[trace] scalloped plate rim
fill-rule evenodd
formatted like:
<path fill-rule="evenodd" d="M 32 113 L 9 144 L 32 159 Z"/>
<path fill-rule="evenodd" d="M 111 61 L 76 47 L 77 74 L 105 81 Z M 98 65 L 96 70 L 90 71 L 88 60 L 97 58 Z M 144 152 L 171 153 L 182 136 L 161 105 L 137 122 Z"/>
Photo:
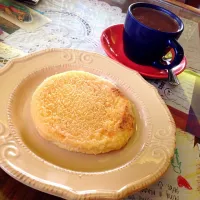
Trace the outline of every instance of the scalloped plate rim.
<path fill-rule="evenodd" d="M 58 192 L 52 191 L 48 191 L 51 189 L 44 189 L 47 187 L 56 187 L 54 186 L 49 186 L 48 184 L 39 182 L 39 183 L 44 184 L 44 188 L 35 184 L 33 184 L 29 181 L 21 180 L 17 175 L 22 174 L 21 175 L 20 177 L 29 178 L 31 179 L 31 176 L 26 175 L 26 173 L 20 173 L 18 174 L 17 171 L 15 173 L 11 173 L 9 169 L 9 168 L 13 168 L 7 163 L 6 159 L 0 157 L 0 164 L 3 170 L 16 179 L 21 182 L 36 189 L 58 196 L 67 198 L 66 197 L 66 195 L 71 198 L 92 198 L 96 197 L 113 199 L 114 198 L 121 198 L 133 191 L 133 186 L 132 184 L 134 183 L 131 183 L 118 190 L 109 192 L 96 192 L 95 194 L 92 192 L 87 193 L 67 191 Z M 148 87 L 151 91 L 153 90 L 158 100 L 165 108 L 166 112 L 167 112 L 172 123 L 171 126 L 171 132 L 175 134 L 175 125 L 172 117 L 160 96 L 159 95 L 157 90 L 142 78 L 142 77 L 138 72 L 131 70 L 115 61 L 96 53 L 89 52 L 70 49 L 61 49 L 53 48 L 55 49 L 50 49 L 37 52 L 24 56 L 25 57 L 16 58 L 11 61 L 9 61 L 4 68 L 0 70 L 0 80 L 1 78 L 1 74 L 3 74 L 8 70 L 13 67 L 14 64 L 19 62 L 23 62 L 29 59 L 30 58 L 50 52 L 64 51 L 74 52 L 72 51 L 78 52 L 82 52 L 87 54 L 91 54 L 93 57 L 97 56 L 102 58 L 100 59 L 107 59 L 108 61 L 109 62 L 124 68 L 124 69 L 129 70 L 132 74 L 136 75 L 141 79 L 139 80 L 145 82 L 145 87 Z M 158 177 L 154 177 L 154 179 L 150 180 L 148 180 L 146 184 L 141 185 L 139 189 L 135 190 L 134 191 L 135 192 L 140 190 L 146 187 L 156 181 L 160 176 Z M 169 166 L 170 159 L 173 155 L 172 151 L 168 160 L 167 166 L 160 166 L 162 167 L 162 174 L 166 171 Z M 174 138 L 174 143 L 173 148 L 175 148 L 175 135 Z M 34 181 L 38 183 L 37 180 L 32 179 Z M 58 190 L 62 190 L 61 188 Z M 158 171 L 160 170 L 161 171 L 159 168 Z"/>

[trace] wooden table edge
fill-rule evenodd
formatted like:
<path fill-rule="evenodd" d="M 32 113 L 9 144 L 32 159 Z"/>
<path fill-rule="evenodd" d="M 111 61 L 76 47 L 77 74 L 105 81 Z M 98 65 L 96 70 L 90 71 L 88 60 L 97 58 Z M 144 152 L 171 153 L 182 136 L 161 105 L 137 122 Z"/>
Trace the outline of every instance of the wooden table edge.
<path fill-rule="evenodd" d="M 178 2 L 174 0 L 164 0 L 169 3 L 180 7 L 188 10 L 192 12 L 200 15 L 200 9 L 195 8 L 189 5 L 183 4 L 185 3 Z"/>

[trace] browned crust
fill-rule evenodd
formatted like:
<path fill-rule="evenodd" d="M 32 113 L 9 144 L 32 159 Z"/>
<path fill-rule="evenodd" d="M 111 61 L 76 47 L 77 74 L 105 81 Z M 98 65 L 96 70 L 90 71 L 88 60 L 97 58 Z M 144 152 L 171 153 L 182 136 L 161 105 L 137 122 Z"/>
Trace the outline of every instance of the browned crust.
<path fill-rule="evenodd" d="M 68 150 L 90 154 L 97 154 L 119 149 L 123 147 L 134 133 L 134 120 L 132 104 L 113 84 L 104 79 L 86 72 L 74 71 L 70 71 L 49 77 L 37 88 L 32 97 L 31 108 L 32 117 L 39 133 L 42 137 L 50 141 L 60 147 Z"/>

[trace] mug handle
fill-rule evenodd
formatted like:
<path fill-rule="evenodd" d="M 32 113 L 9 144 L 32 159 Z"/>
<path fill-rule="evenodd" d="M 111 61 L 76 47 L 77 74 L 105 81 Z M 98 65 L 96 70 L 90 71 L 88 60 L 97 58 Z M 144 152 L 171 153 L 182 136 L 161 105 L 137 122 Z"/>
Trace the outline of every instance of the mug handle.
<path fill-rule="evenodd" d="M 159 61 L 155 61 L 153 62 L 153 66 L 154 66 L 161 69 L 171 69 L 181 63 L 182 60 L 184 56 L 184 51 L 180 44 L 174 39 L 169 39 L 167 43 L 167 46 L 172 48 L 173 50 L 174 48 L 175 55 L 173 60 L 169 65 L 165 65 L 163 64 Z"/>

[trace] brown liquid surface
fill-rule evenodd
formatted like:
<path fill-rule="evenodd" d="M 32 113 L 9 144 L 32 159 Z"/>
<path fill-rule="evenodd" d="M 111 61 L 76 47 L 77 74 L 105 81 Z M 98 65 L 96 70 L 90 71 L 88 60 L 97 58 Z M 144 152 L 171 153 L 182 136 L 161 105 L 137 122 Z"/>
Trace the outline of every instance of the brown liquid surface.
<path fill-rule="evenodd" d="M 142 7 L 137 7 L 132 10 L 132 13 L 133 15 L 138 21 L 147 26 L 154 29 L 165 32 L 174 32 L 178 31 L 179 27 L 178 23 L 172 18 L 168 15 L 160 11 L 154 9 Z"/>

